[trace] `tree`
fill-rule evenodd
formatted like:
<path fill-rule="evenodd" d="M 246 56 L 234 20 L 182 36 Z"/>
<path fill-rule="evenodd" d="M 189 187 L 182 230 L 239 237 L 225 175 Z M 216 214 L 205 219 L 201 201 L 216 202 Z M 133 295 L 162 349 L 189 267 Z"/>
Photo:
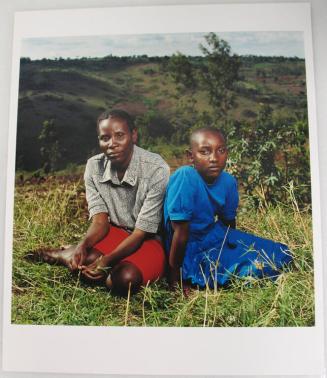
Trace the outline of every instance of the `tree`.
<path fill-rule="evenodd" d="M 241 63 L 237 55 L 231 55 L 231 49 L 229 44 L 214 33 L 209 33 L 205 38 L 207 46 L 200 44 L 200 48 L 205 57 L 204 63 L 201 67 L 200 74 L 202 85 L 208 93 L 210 102 L 214 109 L 215 114 L 219 117 L 226 116 L 227 111 L 233 105 L 233 97 L 231 91 L 233 85 L 238 78 L 238 74 Z"/>
<path fill-rule="evenodd" d="M 58 169 L 61 157 L 61 149 L 59 144 L 57 131 L 53 119 L 49 120 L 51 121 L 45 120 L 43 123 L 42 128 L 40 134 L 38 138 L 41 144 L 40 152 L 42 159 L 42 166 L 45 173 L 53 172 Z"/>
<path fill-rule="evenodd" d="M 191 90 L 192 94 L 196 90 L 197 86 L 196 74 L 195 69 L 192 64 L 188 57 L 178 52 L 177 54 L 173 54 L 169 61 L 168 65 L 168 69 L 172 77 L 176 84 L 181 85 L 186 89 Z"/>
<path fill-rule="evenodd" d="M 241 63 L 237 55 L 232 55 L 229 44 L 214 33 L 210 33 L 204 37 L 207 44 L 200 44 L 200 48 L 204 56 L 203 58 L 197 57 L 188 57 L 180 53 L 173 55 L 167 65 L 168 71 L 175 82 L 178 86 L 179 91 L 183 94 L 189 94 L 190 96 L 188 107 L 184 106 L 186 112 L 195 112 L 196 104 L 195 91 L 201 89 L 207 93 L 215 118 L 221 121 L 226 117 L 228 109 L 232 106 L 234 98 L 232 94 L 232 89 L 234 84 L 238 78 L 238 74 Z M 197 122 L 194 116 L 192 122 L 197 123 Z"/>

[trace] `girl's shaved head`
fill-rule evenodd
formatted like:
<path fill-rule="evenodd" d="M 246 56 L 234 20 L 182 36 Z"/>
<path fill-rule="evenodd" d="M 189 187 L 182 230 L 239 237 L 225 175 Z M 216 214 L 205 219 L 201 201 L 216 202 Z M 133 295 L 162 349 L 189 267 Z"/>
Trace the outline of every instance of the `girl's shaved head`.
<path fill-rule="evenodd" d="M 189 139 L 189 142 L 191 149 L 195 142 L 196 143 L 197 143 L 200 135 L 206 133 L 214 133 L 220 136 L 226 144 L 226 139 L 224 134 L 221 130 L 214 127 L 208 126 L 209 127 L 204 127 L 196 130 L 192 132 Z"/>

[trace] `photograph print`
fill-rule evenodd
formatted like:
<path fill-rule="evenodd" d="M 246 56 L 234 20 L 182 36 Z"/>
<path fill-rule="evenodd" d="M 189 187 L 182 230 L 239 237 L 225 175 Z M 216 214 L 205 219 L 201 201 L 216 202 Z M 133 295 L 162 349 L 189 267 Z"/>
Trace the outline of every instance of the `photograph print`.
<path fill-rule="evenodd" d="M 310 327 L 315 325 L 314 279 L 310 159 L 306 69 L 303 31 L 248 31 L 218 32 L 201 32 L 24 38 L 21 42 L 17 123 L 14 211 L 11 322 L 18 325 L 51 325 L 169 327 Z"/>

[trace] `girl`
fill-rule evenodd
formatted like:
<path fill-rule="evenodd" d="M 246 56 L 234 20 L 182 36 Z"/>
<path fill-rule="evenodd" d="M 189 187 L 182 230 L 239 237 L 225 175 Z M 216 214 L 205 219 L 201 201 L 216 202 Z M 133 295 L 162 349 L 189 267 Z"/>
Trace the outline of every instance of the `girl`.
<path fill-rule="evenodd" d="M 166 237 L 165 246 L 169 256 L 169 281 L 172 286 L 180 279 L 179 275 L 181 270 L 183 279 L 201 287 L 207 286 L 226 285 L 232 277 L 277 277 L 282 267 L 290 263 L 292 258 L 286 245 L 252 235 L 235 229 L 236 225 L 236 213 L 239 201 L 236 178 L 224 171 L 228 153 L 224 136 L 218 129 L 208 127 L 197 130 L 190 137 L 190 148 L 187 153 L 190 162 L 193 166 L 185 166 L 178 169 L 171 177 L 166 192 L 164 207 L 164 224 Z"/>

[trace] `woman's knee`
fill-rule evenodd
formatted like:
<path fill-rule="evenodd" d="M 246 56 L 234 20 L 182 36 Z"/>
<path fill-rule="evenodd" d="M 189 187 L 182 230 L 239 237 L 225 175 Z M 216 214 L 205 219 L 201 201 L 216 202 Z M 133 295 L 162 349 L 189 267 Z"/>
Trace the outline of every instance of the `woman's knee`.
<path fill-rule="evenodd" d="M 132 293 L 134 293 L 138 291 L 142 284 L 143 279 L 141 271 L 134 265 L 130 263 L 126 262 L 122 262 L 113 268 L 111 273 L 106 282 L 107 287 L 120 295 L 127 295 L 129 291 Z"/>

